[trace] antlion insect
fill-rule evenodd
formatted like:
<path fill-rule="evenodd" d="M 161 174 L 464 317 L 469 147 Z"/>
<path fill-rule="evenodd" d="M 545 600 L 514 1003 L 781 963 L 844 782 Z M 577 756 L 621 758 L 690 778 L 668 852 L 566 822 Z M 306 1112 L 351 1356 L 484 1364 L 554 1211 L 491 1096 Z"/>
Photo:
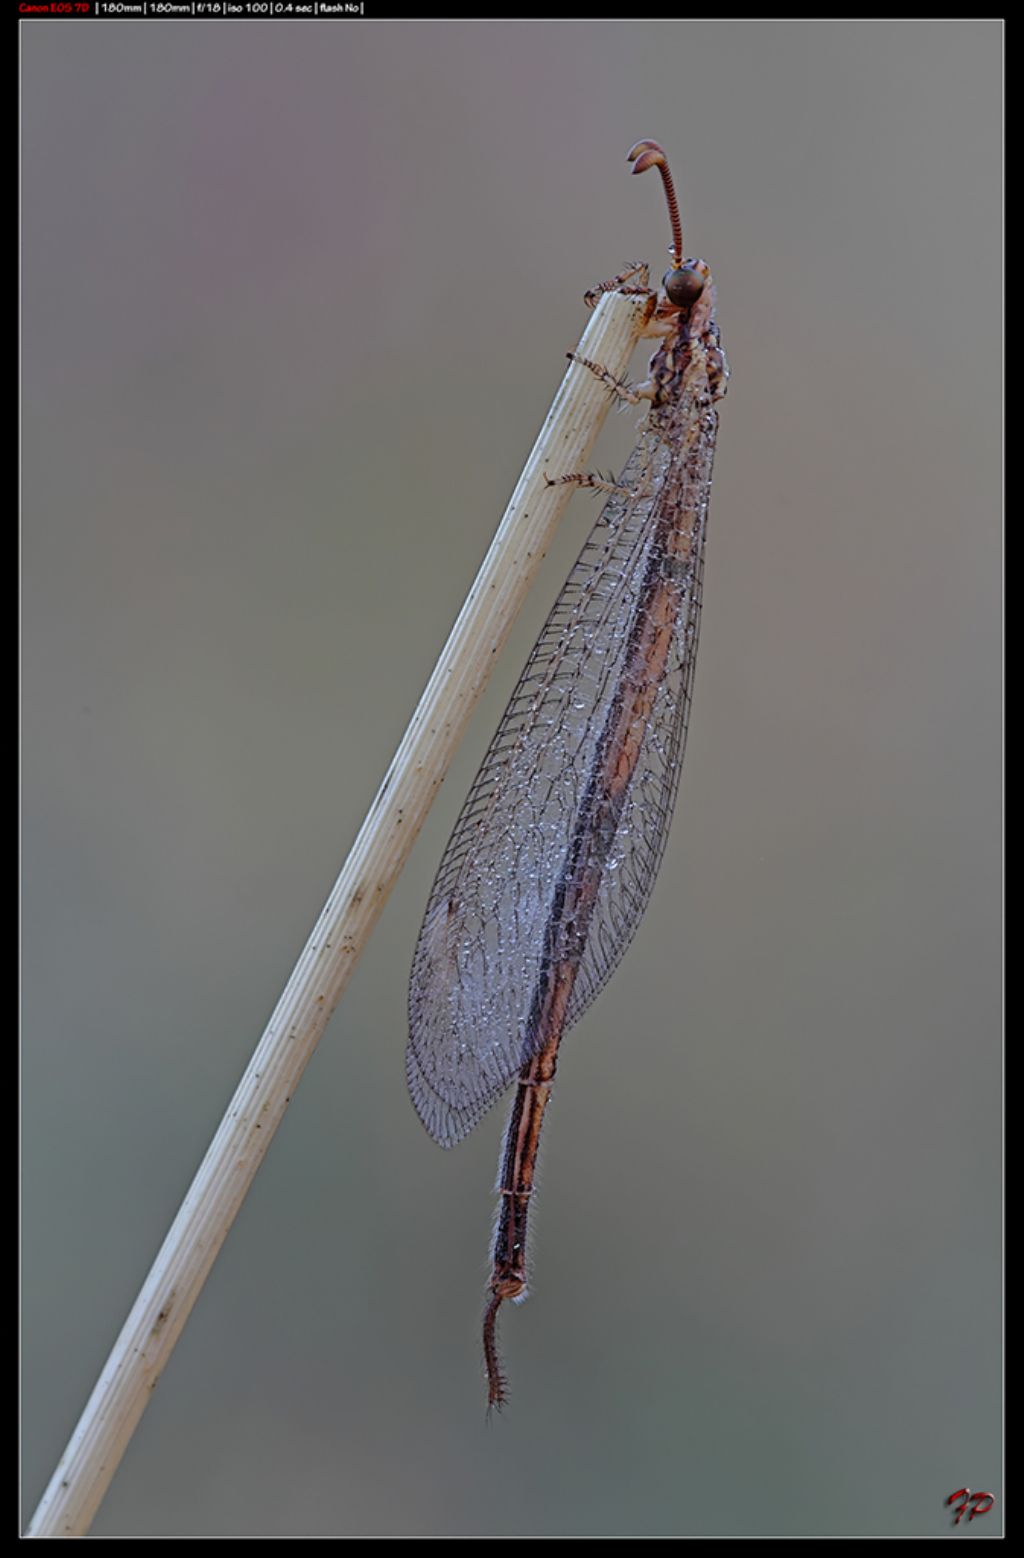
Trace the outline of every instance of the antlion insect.
<path fill-rule="evenodd" d="M 610 977 L 646 908 L 664 849 L 683 759 L 699 627 L 705 535 L 718 416 L 728 374 L 714 313 L 715 293 L 707 263 L 684 258 L 677 203 L 665 154 L 656 141 L 642 140 L 628 153 L 635 174 L 657 166 L 664 185 L 672 231 L 672 264 L 657 293 L 647 287 L 647 268 L 637 265 L 587 294 L 588 304 L 615 287 L 649 297 L 647 335 L 660 337 L 646 383 L 635 389 L 587 359 L 579 359 L 627 403 L 651 402 L 618 486 L 572 472 L 550 480 L 608 491 L 607 501 L 537 641 L 455 826 L 431 892 L 412 967 L 407 1073 L 412 1100 L 429 1134 L 445 1148 L 460 1142 L 515 1078 L 519 1078 L 501 1152 L 492 1270 L 482 1335 L 490 1408 L 507 1399 L 495 1335 L 501 1303 L 527 1296 L 526 1237 L 542 1120 L 552 1090 L 560 1041 Z"/>

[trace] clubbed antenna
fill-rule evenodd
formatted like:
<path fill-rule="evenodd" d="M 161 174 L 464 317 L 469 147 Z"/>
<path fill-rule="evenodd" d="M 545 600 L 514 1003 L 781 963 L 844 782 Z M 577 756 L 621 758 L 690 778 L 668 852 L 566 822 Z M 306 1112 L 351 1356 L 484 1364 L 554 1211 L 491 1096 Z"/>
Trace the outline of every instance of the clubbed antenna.
<path fill-rule="evenodd" d="M 672 229 L 673 242 L 672 249 L 674 266 L 682 265 L 683 256 L 680 217 L 673 181 L 665 152 L 659 143 L 650 139 L 644 139 L 637 142 L 627 154 L 627 160 L 634 163 L 633 174 L 641 173 L 651 167 L 657 167 L 662 178 Z"/>

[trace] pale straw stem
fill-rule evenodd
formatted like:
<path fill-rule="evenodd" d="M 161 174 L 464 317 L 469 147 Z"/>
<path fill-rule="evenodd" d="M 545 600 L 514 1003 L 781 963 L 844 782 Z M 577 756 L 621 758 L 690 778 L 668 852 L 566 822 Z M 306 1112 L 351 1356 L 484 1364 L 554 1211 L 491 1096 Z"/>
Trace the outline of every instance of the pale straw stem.
<path fill-rule="evenodd" d="M 408 855 L 573 489 L 569 485 L 547 486 L 545 478 L 583 471 L 613 397 L 591 370 L 571 363 L 469 595 L 347 859 L 37 1508 L 27 1534 L 36 1537 L 85 1535 L 291 1098 Z M 643 324 L 646 300 L 612 291 L 601 297 L 577 350 L 619 379 L 624 373 Z"/>

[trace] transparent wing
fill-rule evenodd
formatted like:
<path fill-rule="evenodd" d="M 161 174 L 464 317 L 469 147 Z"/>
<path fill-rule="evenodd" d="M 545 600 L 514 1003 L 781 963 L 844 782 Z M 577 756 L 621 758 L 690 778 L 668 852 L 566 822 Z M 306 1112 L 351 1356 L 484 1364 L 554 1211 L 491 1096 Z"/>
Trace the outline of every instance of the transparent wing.
<path fill-rule="evenodd" d="M 428 1132 L 444 1147 L 462 1139 L 517 1075 L 538 1040 L 529 1023 L 536 989 L 553 957 L 568 955 L 552 943 L 553 906 L 579 852 L 579 829 L 586 823 L 588 783 L 601 762 L 609 712 L 627 674 L 635 680 L 635 658 L 629 658 L 653 576 L 672 571 L 675 615 L 671 645 L 659 673 L 640 747 L 610 841 L 603 841 L 601 878 L 581 949 L 565 1026 L 570 1027 L 603 986 L 627 947 L 651 893 L 667 837 L 683 755 L 700 612 L 704 532 L 714 433 L 713 412 L 686 459 L 673 461 L 664 444 L 644 434 L 624 470 L 621 484 L 633 495 L 609 497 L 539 637 L 454 828 L 431 892 L 411 971 L 407 1076 L 414 1104 Z M 686 530 L 686 567 L 665 545 L 664 524 L 655 523 L 656 501 L 663 514 L 667 489 Z"/>

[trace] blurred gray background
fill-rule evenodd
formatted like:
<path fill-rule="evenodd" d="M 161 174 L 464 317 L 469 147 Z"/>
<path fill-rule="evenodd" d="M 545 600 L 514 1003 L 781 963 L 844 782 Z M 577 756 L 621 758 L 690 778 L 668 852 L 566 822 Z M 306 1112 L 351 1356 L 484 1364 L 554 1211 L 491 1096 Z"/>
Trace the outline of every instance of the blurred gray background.
<path fill-rule="evenodd" d="M 998 1535 L 1001 1530 L 1000 1016 L 1001 24 L 621 22 L 32 25 L 23 29 L 24 1181 L 25 1519 L 33 1509 L 380 780 L 485 549 L 586 318 L 581 293 L 634 258 L 664 261 L 669 237 L 658 182 L 626 176 L 630 143 L 655 135 L 674 158 L 687 248 L 713 265 L 733 383 L 722 409 L 696 697 L 680 805 L 652 909 L 612 985 L 566 1043 L 546 1134 L 530 1303 L 502 1318 L 511 1409 L 486 1424 L 478 1338 L 502 1109 L 449 1155 L 426 1138 L 404 1093 L 405 988 L 418 922 L 450 827 L 528 648 L 598 507 L 578 496 L 409 864 L 279 1133 L 94 1525 L 95 1535 Z M 993 1513 L 953 1531 L 942 1500 L 963 1484 L 997 1495 Z M 632 438 L 632 416 L 613 419 L 594 464 L 618 465 Z"/>

